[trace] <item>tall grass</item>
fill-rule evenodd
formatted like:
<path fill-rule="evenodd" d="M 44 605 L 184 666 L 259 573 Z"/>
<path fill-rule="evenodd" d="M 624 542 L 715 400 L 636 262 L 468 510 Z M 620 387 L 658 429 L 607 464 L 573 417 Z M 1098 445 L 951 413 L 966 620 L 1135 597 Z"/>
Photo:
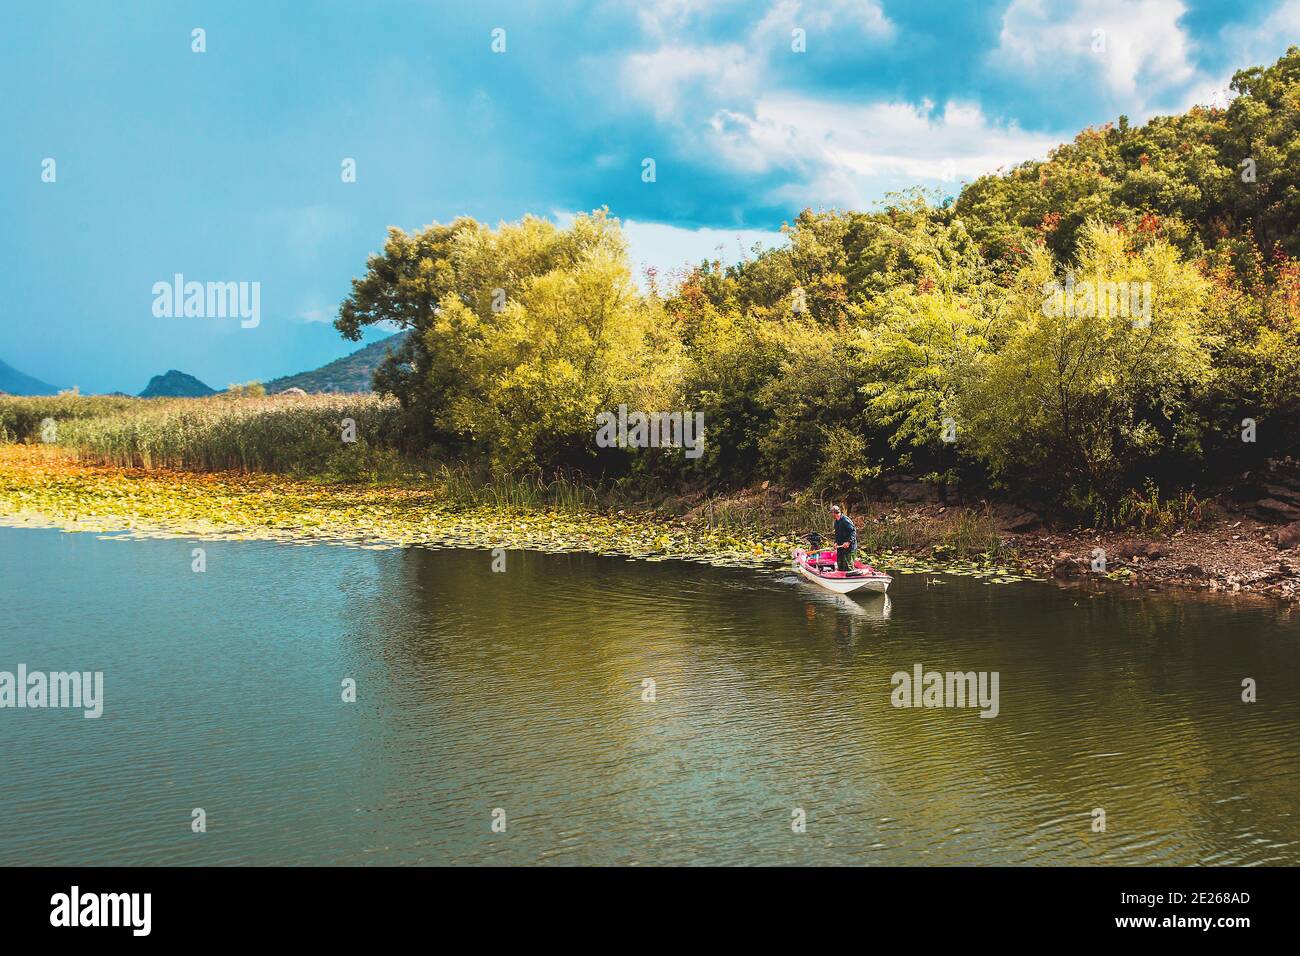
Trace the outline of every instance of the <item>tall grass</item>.
<path fill-rule="evenodd" d="M 437 490 L 440 496 L 460 506 L 523 509 L 591 510 L 601 506 L 599 493 L 578 474 L 491 476 L 466 464 L 430 463 L 408 451 L 401 409 L 395 400 L 365 394 L 289 396 L 225 394 L 203 398 L 146 399 L 73 396 L 50 398 L 0 397 L 0 441 L 41 441 L 41 423 L 51 417 L 57 422 L 57 445 L 75 453 L 81 460 L 119 467 L 163 468 L 197 471 L 277 472 L 336 481 L 418 481 Z M 344 419 L 354 421 L 356 442 L 342 441 Z"/>
<path fill-rule="evenodd" d="M 112 416 L 128 412 L 140 406 L 148 400 L 127 397 L 107 396 L 85 396 L 69 393 L 56 396 L 38 397 L 0 396 L 0 442 L 16 443 L 40 441 L 41 422 L 51 419 L 60 424 L 76 420 Z"/>
<path fill-rule="evenodd" d="M 603 503 L 596 489 L 577 475 L 558 473 L 548 481 L 543 474 L 494 476 L 483 475 L 464 464 L 438 464 L 433 468 L 428 480 L 441 497 L 455 504 L 468 507 L 490 507 L 503 510 L 529 510 L 546 509 L 576 512 L 595 510 Z"/>
<path fill-rule="evenodd" d="M 808 495 L 800 495 L 790 501 L 773 506 L 761 500 L 757 502 L 719 497 L 711 497 L 694 510 L 710 531 L 722 532 L 736 537 L 783 536 L 796 536 L 827 527 L 830 502 Z"/>
<path fill-rule="evenodd" d="M 246 397 L 220 395 L 199 399 L 122 399 L 99 397 L 44 399 L 5 399 L 0 402 L 0 417 L 7 440 L 39 441 L 40 422 L 50 416 L 57 422 L 57 444 L 75 452 L 80 459 L 121 467 L 168 468 L 202 471 L 224 470 L 324 474 L 350 470 L 398 467 L 403 438 L 401 410 L 396 401 L 371 395 L 337 395 Z M 349 418 L 354 424 L 356 442 L 344 442 L 344 424 Z"/>
<path fill-rule="evenodd" d="M 869 552 L 896 551 L 918 552 L 931 551 L 946 558 L 969 558 L 981 556 L 1000 557 L 1007 551 L 994 520 L 989 514 L 971 509 L 956 509 L 943 520 L 918 522 L 892 517 L 885 512 L 867 512 L 858 519 L 860 546 Z"/>

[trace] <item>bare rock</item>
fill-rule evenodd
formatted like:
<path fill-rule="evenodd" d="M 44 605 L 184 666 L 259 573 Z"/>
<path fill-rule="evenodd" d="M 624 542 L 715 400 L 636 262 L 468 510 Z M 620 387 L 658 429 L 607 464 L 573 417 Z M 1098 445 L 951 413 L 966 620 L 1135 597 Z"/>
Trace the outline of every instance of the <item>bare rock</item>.
<path fill-rule="evenodd" d="M 1064 578 L 1071 578 L 1081 576 L 1084 572 L 1084 562 L 1064 552 L 1055 556 L 1052 568 L 1053 577 Z"/>
<path fill-rule="evenodd" d="M 999 529 L 1011 532 L 1027 532 L 1041 528 L 1043 523 L 1041 517 L 1033 511 L 1014 504 L 997 504 L 990 509 Z"/>
<path fill-rule="evenodd" d="M 1300 521 L 1296 521 L 1278 530 L 1276 537 L 1278 548 L 1284 550 L 1289 550 L 1294 548 L 1300 544 Z"/>
<path fill-rule="evenodd" d="M 1253 516 L 1265 521 L 1281 521 L 1294 522 L 1300 519 L 1300 506 L 1291 504 L 1275 498 L 1264 498 L 1257 501 L 1247 512 Z"/>
<path fill-rule="evenodd" d="M 1156 542 L 1145 541 L 1131 544 L 1125 551 L 1130 557 L 1151 560 L 1158 560 L 1166 556 L 1168 552 L 1166 547 Z"/>
<path fill-rule="evenodd" d="M 887 484 L 886 489 L 897 500 L 904 502 L 937 502 L 940 497 L 938 488 L 925 482 L 913 481 L 896 481 Z"/>
<path fill-rule="evenodd" d="M 1283 485 L 1268 483 L 1261 486 L 1269 498 L 1276 499 L 1292 505 L 1300 505 L 1300 489 L 1294 488 L 1289 485 Z"/>

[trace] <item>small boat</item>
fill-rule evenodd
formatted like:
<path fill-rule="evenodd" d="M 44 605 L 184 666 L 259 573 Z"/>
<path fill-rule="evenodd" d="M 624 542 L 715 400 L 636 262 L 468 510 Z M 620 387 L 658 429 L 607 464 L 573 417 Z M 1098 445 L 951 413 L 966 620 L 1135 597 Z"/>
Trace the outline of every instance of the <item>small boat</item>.
<path fill-rule="evenodd" d="M 892 582 L 891 577 L 859 561 L 854 561 L 854 569 L 850 571 L 840 571 L 836 569 L 836 553 L 834 549 L 826 549 L 809 552 L 800 548 L 795 550 L 793 567 L 795 572 L 806 579 L 836 593 L 845 594 L 864 588 L 879 593 L 885 593 Z"/>

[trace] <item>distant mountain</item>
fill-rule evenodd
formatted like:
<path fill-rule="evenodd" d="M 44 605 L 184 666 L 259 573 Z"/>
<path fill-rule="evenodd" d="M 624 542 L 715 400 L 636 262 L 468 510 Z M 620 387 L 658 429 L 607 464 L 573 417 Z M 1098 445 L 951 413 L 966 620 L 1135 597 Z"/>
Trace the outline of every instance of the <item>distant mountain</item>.
<path fill-rule="evenodd" d="M 34 396 L 39 395 L 57 395 L 60 389 L 25 374 L 0 361 L 0 392 L 16 395 Z"/>
<path fill-rule="evenodd" d="M 155 375 L 139 396 L 144 398 L 157 397 L 205 397 L 216 393 L 216 391 L 191 375 L 173 369 L 162 375 Z"/>
<path fill-rule="evenodd" d="M 317 369 L 275 379 L 264 384 L 267 392 L 271 394 L 282 392 L 290 388 L 299 388 L 308 393 L 343 392 L 368 392 L 372 390 L 372 377 L 376 369 L 389 352 L 396 352 L 410 333 L 409 329 L 368 345 L 349 355 L 331 362 Z"/>

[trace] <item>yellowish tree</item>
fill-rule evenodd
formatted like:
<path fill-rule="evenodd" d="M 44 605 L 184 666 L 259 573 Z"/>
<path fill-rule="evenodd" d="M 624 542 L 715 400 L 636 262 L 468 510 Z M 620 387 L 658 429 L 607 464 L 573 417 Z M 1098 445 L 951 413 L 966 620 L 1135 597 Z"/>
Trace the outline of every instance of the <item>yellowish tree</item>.
<path fill-rule="evenodd" d="M 1175 445 L 1186 427 L 1188 406 L 1211 380 L 1210 337 L 1204 322 L 1209 282 L 1164 240 L 1138 244 L 1124 231 L 1092 222 L 1083 230 L 1075 268 L 1066 268 L 1041 248 L 1033 252 L 1010 294 L 1008 340 L 996 351 L 981 356 L 978 369 L 960 394 L 961 420 L 967 424 L 966 437 L 995 474 L 1033 480 L 1039 487 L 1077 494 L 1079 502 L 1104 515 L 1116 501 L 1126 476 L 1131 478 L 1161 452 Z"/>

